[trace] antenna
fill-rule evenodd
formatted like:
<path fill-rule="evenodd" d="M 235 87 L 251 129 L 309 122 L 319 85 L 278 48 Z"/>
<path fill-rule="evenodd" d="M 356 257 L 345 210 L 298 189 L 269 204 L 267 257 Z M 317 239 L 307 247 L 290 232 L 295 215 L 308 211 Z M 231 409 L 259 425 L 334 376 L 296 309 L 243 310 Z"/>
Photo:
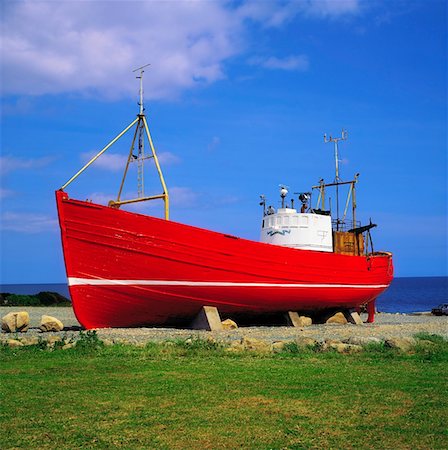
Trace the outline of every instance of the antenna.
<path fill-rule="evenodd" d="M 140 80 L 140 91 L 139 89 L 140 100 L 139 104 L 140 108 L 140 115 L 144 115 L 143 92 L 143 75 L 144 71 L 143 69 L 151 65 L 149 63 L 145 65 L 133 70 L 133 72 L 135 72 L 140 71 L 140 75 L 135 77 Z"/>
<path fill-rule="evenodd" d="M 339 176 L 339 165 L 338 146 L 338 142 L 342 140 L 347 140 L 348 136 L 348 134 L 346 130 L 342 129 L 341 136 L 341 137 L 334 138 L 330 135 L 328 139 L 326 132 L 324 135 L 324 141 L 325 143 L 334 142 L 335 160 L 335 181 L 336 183 L 342 181 Z"/>
<path fill-rule="evenodd" d="M 144 160 L 148 158 L 145 156 L 144 147 L 144 143 L 145 125 L 143 121 L 139 121 L 137 125 L 138 141 L 138 155 L 136 159 L 138 164 L 137 173 L 137 189 L 139 198 L 144 197 Z M 132 71 L 135 72 L 139 71 L 141 74 L 135 77 L 140 80 L 140 88 L 139 92 L 140 96 L 140 103 L 139 101 L 140 110 L 139 117 L 144 116 L 144 110 L 143 87 L 143 78 L 144 68 L 145 68 L 151 65 L 147 64 Z"/>
<path fill-rule="evenodd" d="M 265 195 L 261 194 L 263 195 L 260 195 L 260 206 L 263 206 L 263 216 L 267 215 L 266 214 L 266 202 Z"/>
<path fill-rule="evenodd" d="M 324 135 L 324 143 L 334 142 L 335 166 L 335 178 L 334 182 L 336 185 L 336 206 L 337 214 L 336 229 L 339 230 L 339 222 L 340 224 L 339 213 L 339 183 L 342 181 L 339 176 L 339 163 L 338 146 L 338 142 L 342 140 L 347 140 L 348 134 L 346 130 L 342 129 L 341 136 L 334 138 L 330 135 L 328 139 L 326 132 Z M 331 203 L 330 205 L 330 211 L 331 209 Z"/>

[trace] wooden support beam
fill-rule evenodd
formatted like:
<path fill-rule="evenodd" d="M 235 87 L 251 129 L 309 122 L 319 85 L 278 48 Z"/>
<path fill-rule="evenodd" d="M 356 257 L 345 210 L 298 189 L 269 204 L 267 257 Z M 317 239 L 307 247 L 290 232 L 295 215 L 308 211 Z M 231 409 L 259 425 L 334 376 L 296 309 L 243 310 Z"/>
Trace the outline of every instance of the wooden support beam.
<path fill-rule="evenodd" d="M 289 326 L 291 326 L 299 328 L 311 325 L 312 321 L 310 317 L 300 316 L 297 312 L 293 311 L 288 311 L 285 315 Z"/>
<path fill-rule="evenodd" d="M 361 325 L 364 323 L 363 322 L 358 312 L 354 309 L 344 310 L 344 315 L 349 323 L 355 324 L 357 325 Z"/>
<path fill-rule="evenodd" d="M 223 329 L 221 319 L 217 308 L 212 306 L 203 306 L 198 314 L 192 322 L 190 326 L 192 329 L 214 331 L 220 331 Z"/>
<path fill-rule="evenodd" d="M 286 317 L 288 324 L 289 325 L 295 327 L 301 327 L 301 321 L 298 313 L 294 311 L 289 311 L 286 313 Z"/>

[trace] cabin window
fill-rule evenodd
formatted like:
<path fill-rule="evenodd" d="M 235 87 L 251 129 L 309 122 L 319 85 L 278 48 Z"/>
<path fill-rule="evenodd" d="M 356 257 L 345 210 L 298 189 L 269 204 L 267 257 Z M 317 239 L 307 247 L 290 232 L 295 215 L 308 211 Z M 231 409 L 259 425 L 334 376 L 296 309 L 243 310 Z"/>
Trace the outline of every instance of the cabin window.
<path fill-rule="evenodd" d="M 277 225 L 280 226 L 282 225 L 282 217 L 277 217 Z"/>
<path fill-rule="evenodd" d="M 298 218 L 299 217 L 295 216 L 293 217 L 292 218 L 292 225 L 297 226 L 298 226 Z"/>
<path fill-rule="evenodd" d="M 300 226 L 306 228 L 304 227 L 308 227 L 308 216 L 303 216 L 302 215 L 301 220 Z"/>
<path fill-rule="evenodd" d="M 265 226 L 265 220 L 263 220 L 262 223 L 262 228 L 266 227 Z"/>
<path fill-rule="evenodd" d="M 283 223 L 284 225 L 289 226 L 290 222 L 290 218 L 287 216 L 283 218 Z"/>

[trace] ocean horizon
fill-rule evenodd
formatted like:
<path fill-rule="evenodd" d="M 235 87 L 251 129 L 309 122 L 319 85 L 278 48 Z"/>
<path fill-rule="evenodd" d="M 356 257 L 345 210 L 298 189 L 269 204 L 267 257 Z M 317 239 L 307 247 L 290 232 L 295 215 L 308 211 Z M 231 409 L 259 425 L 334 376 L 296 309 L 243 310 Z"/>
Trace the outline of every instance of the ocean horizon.
<path fill-rule="evenodd" d="M 407 313 L 429 311 L 439 304 L 448 302 L 448 277 L 439 276 L 441 277 L 396 277 L 387 291 L 378 297 L 377 302 L 377 308 L 379 312 L 398 313 Z M 23 295 L 33 295 L 43 291 L 56 292 L 70 299 L 69 289 L 67 283 L 44 283 L 42 284 L 0 284 L 0 293 L 7 293 Z"/>

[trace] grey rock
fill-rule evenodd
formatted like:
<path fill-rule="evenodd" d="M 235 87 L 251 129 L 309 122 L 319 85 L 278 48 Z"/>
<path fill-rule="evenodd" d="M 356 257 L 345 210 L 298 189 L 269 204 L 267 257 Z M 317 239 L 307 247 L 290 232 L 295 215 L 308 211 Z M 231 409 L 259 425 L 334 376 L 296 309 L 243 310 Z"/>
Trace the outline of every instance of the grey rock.
<path fill-rule="evenodd" d="M 379 338 L 371 336 L 352 336 L 342 342 L 354 345 L 356 345 L 365 346 L 371 344 L 381 344 L 383 341 Z"/>

